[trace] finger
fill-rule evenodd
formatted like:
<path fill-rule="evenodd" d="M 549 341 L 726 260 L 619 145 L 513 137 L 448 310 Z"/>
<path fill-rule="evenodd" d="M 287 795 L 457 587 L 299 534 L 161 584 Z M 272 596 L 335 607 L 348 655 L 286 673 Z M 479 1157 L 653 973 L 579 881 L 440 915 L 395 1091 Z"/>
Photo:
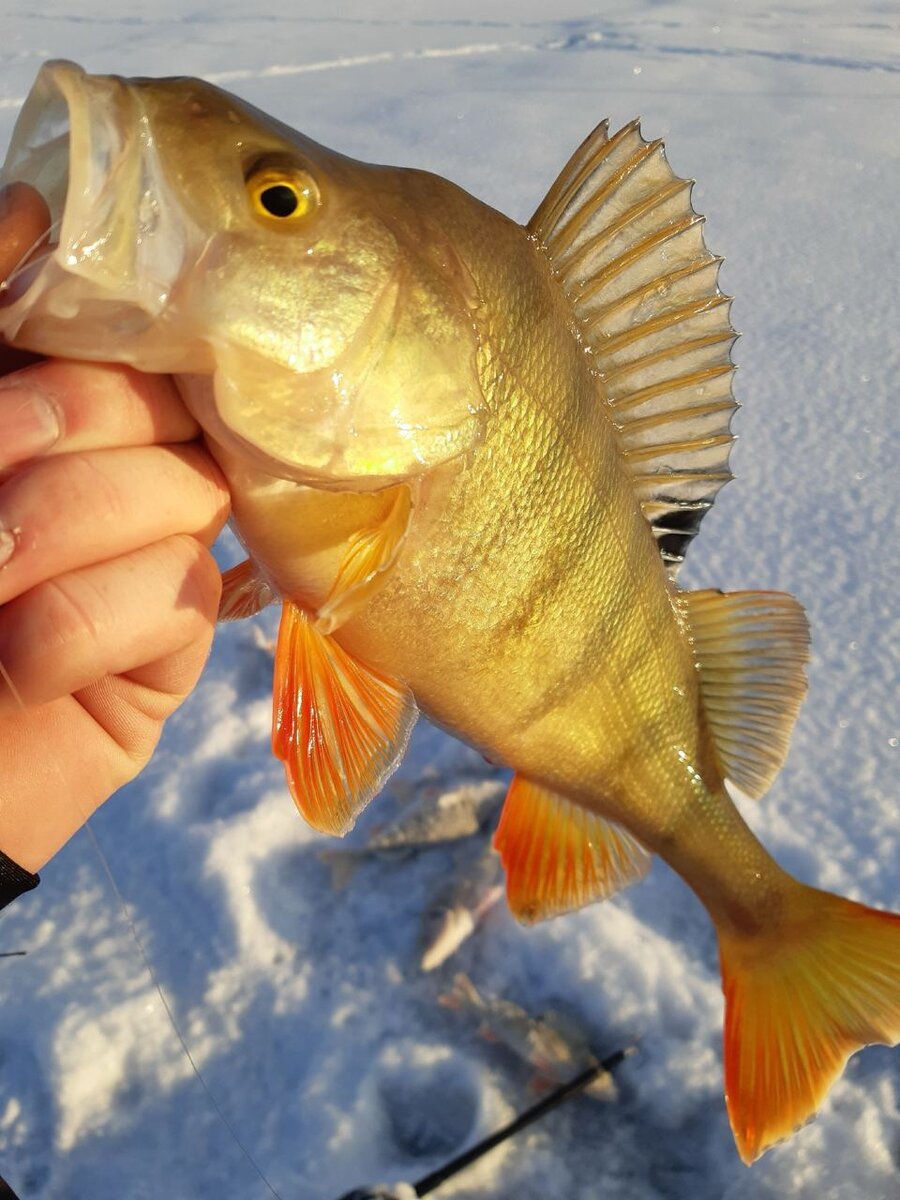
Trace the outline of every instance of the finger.
<path fill-rule="evenodd" d="M 0 716 L 8 716 L 22 707 L 41 705 L 88 687 L 108 675 L 126 674 L 183 649 L 195 640 L 207 640 L 216 614 L 220 589 L 219 572 L 212 557 L 193 537 L 175 536 L 116 559 L 69 573 L 36 588 L 0 609 L 0 662 L 5 685 L 0 684 Z"/>
<path fill-rule="evenodd" d="M 29 257 L 30 253 L 43 238 L 50 226 L 50 212 L 44 199 L 36 189 L 22 182 L 16 182 L 0 190 L 0 281 L 4 281 L 15 269 Z"/>
<path fill-rule="evenodd" d="M 108 676 L 73 695 L 0 718 L 0 778 L 9 786 L 0 805 L 0 845 L 16 863 L 35 873 L 63 846 L 99 805 L 138 774 L 151 755 L 159 739 L 163 721 L 194 686 L 205 663 L 214 629 L 211 624 L 184 648 L 125 676 Z"/>
<path fill-rule="evenodd" d="M 76 831 L 99 804 L 130 778 L 127 758 L 71 695 L 52 703 L 0 718 L 0 771 L 5 787 L 0 813 L 0 845 L 8 856 L 29 872 L 37 872 Z"/>
<path fill-rule="evenodd" d="M 59 574 L 114 558 L 178 533 L 195 535 L 209 545 L 227 518 L 229 495 L 215 462 L 198 444 L 177 447 L 145 447 L 74 454 L 55 460 L 41 460 L 5 480 L 0 489 L 0 605 Z"/>
<path fill-rule="evenodd" d="M 170 376 L 144 374 L 125 366 L 50 359 L 0 378 L 0 470 L 38 455 L 50 455 L 111 447 L 177 443 L 198 437 L 198 427 L 181 400 Z"/>

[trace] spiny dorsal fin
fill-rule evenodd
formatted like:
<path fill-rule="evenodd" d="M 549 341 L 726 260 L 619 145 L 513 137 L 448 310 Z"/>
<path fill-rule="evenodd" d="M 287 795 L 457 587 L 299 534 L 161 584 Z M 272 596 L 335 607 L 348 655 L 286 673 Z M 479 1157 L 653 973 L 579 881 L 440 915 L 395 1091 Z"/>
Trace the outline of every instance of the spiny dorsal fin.
<path fill-rule="evenodd" d="M 650 854 L 625 829 L 516 774 L 512 780 L 494 840 L 507 876 L 507 898 L 510 910 L 518 920 L 529 923 L 552 917 L 606 898 L 646 874 L 650 864 Z"/>
<path fill-rule="evenodd" d="M 720 260 L 705 248 L 701 218 L 691 205 L 692 181 L 678 178 L 667 163 L 662 141 L 645 142 L 636 119 L 610 138 L 604 121 L 575 153 L 528 224 L 529 231 L 546 247 L 558 279 L 572 304 L 581 336 L 593 354 L 598 380 L 620 434 L 623 454 L 635 481 L 638 496 L 672 578 L 720 487 L 729 480 L 730 420 L 736 406 L 731 388 L 734 369 L 729 352 L 736 336 L 729 319 L 730 300 L 717 289 Z"/>
<path fill-rule="evenodd" d="M 791 595 L 775 592 L 739 592 L 727 594 L 712 589 L 679 594 L 678 603 L 688 624 L 699 672 L 703 706 L 722 773 L 750 797 L 757 799 L 766 793 L 787 755 L 791 732 L 807 688 L 804 667 L 809 658 L 809 626 L 803 609 Z"/>

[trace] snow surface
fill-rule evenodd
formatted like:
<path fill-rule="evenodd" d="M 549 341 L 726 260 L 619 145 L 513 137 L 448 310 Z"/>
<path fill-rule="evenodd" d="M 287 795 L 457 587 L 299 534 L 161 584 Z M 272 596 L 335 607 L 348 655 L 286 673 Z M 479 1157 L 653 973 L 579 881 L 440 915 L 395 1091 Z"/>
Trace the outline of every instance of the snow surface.
<path fill-rule="evenodd" d="M 582 1020 L 602 1053 L 639 1038 L 639 1051 L 618 1071 L 619 1101 L 604 1107 L 577 1099 L 448 1184 L 437 1195 L 502 1200 L 693 1197 L 697 1200 L 886 1200 L 900 1196 L 900 1058 L 879 1047 L 857 1055 L 815 1122 L 748 1171 L 735 1156 L 721 1093 L 721 1000 L 713 932 L 693 893 L 663 865 L 616 901 L 525 931 L 498 905 L 477 936 L 433 976 L 418 971 L 420 914 L 452 861 L 441 848 L 400 864 L 367 862 L 345 892 L 332 893 L 319 839 L 298 820 L 268 749 L 270 657 L 249 622 L 221 630 L 199 691 L 170 723 L 155 762 L 46 868 L 42 887 L 3 914 L 1 950 L 28 949 L 27 957 L 0 959 L 0 1170 L 25 1200 L 140 1200 L 144 1197 L 330 1200 L 365 1180 L 417 1178 L 528 1104 L 526 1071 L 434 1003 L 455 970 L 535 1011 L 552 1006 Z M 352 0 L 348 2 L 197 0 L 187 9 L 172 0 L 25 4 L 5 0 L 0 19 L 0 144 L 43 57 L 70 56 L 96 72 L 205 75 L 349 155 L 434 169 L 524 221 L 574 146 L 603 115 L 620 124 L 641 112 L 648 136 L 665 135 L 674 169 L 694 177 L 711 247 L 728 258 L 722 284 L 736 295 L 741 440 L 732 459 L 739 479 L 723 491 L 688 559 L 684 585 L 783 588 L 807 605 L 815 635 L 810 688 L 786 767 L 768 797 L 745 813 L 774 855 L 805 880 L 884 907 L 899 908 L 896 683 L 900 632 L 895 587 L 898 522 L 896 414 L 900 259 L 900 37 L 893 3 L 625 3 Z M 454 782 L 486 769 L 474 753 L 422 722 L 401 777 Z M 92 839 L 109 863 L 157 979 L 214 1098 L 269 1182 L 256 1175 L 193 1074 Z M 359 832 L 396 810 L 390 795 L 374 803 Z"/>

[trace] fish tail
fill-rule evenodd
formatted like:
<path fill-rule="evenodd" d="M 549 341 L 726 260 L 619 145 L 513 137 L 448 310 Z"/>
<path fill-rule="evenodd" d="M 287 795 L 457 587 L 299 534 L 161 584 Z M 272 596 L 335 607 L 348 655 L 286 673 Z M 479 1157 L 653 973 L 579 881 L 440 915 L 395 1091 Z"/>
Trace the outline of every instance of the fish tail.
<path fill-rule="evenodd" d="M 895 1044 L 900 1040 L 900 915 L 879 911 L 822 891 L 800 885 L 787 893 L 785 915 L 776 932 L 745 936 L 718 928 L 722 980 L 725 999 L 724 1058 L 726 1099 L 730 1121 L 741 1158 L 748 1165 L 772 1145 L 789 1136 L 813 1116 L 852 1053 L 871 1042 Z"/>

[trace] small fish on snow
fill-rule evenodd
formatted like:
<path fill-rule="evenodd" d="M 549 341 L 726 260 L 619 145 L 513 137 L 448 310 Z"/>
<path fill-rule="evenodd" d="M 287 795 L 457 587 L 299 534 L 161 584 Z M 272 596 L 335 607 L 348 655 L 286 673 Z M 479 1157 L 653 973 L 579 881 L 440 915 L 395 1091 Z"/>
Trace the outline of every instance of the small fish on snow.
<path fill-rule="evenodd" d="M 810 631 L 801 604 L 782 592 L 682 590 L 675 576 L 729 472 L 733 327 L 688 181 L 673 173 L 660 140 L 646 141 L 636 120 L 612 134 L 604 121 L 575 152 L 524 227 L 434 173 L 362 163 L 331 150 L 201 80 L 103 77 L 60 62 L 44 64 L 19 116 L 0 180 L 40 192 L 58 235 L 8 280 L 0 310 L 0 336 L 36 353 L 129 363 L 144 371 L 172 373 L 231 489 L 233 522 L 249 558 L 225 574 L 221 615 L 236 620 L 274 601 L 282 606 L 274 669 L 273 747 L 299 810 L 321 832 L 345 834 L 400 761 L 419 710 L 514 775 L 496 834 L 512 913 L 532 922 L 608 897 L 644 875 L 656 854 L 694 890 L 716 927 L 725 1001 L 725 1098 L 739 1152 L 748 1163 L 810 1119 L 856 1049 L 900 1039 L 900 918 L 804 885 L 773 860 L 732 803 L 725 781 L 760 799 L 781 769 L 805 690 Z"/>
<path fill-rule="evenodd" d="M 452 874 L 437 894 L 430 898 L 423 922 L 421 967 L 426 973 L 445 963 L 476 930 L 486 915 L 503 896 L 502 864 L 490 843 L 473 849 L 466 844 L 455 857 Z"/>
<path fill-rule="evenodd" d="M 572 1020 L 551 1012 L 541 1017 L 533 1017 L 520 1006 L 510 1000 L 480 992 L 465 973 L 457 973 L 450 990 L 438 998 L 443 1007 L 466 1014 L 479 1022 L 479 1034 L 487 1040 L 498 1042 L 507 1047 L 514 1055 L 534 1068 L 536 1075 L 532 1082 L 533 1090 L 543 1090 L 545 1086 L 569 1082 L 582 1071 L 598 1064 L 599 1060 L 591 1049 L 585 1036 Z M 611 1074 L 604 1072 L 586 1088 L 584 1094 L 603 1100 L 615 1099 L 616 1091 Z"/>
<path fill-rule="evenodd" d="M 371 857 L 391 857 L 408 855 L 445 843 L 469 838 L 492 827 L 499 812 L 504 798 L 504 786 L 495 780 L 465 781 L 452 787 L 429 783 L 417 787 L 414 796 L 391 821 L 375 829 L 362 847 L 328 848 L 320 852 L 319 858 L 331 866 L 332 884 L 336 889 L 345 886 L 360 863 Z"/>

